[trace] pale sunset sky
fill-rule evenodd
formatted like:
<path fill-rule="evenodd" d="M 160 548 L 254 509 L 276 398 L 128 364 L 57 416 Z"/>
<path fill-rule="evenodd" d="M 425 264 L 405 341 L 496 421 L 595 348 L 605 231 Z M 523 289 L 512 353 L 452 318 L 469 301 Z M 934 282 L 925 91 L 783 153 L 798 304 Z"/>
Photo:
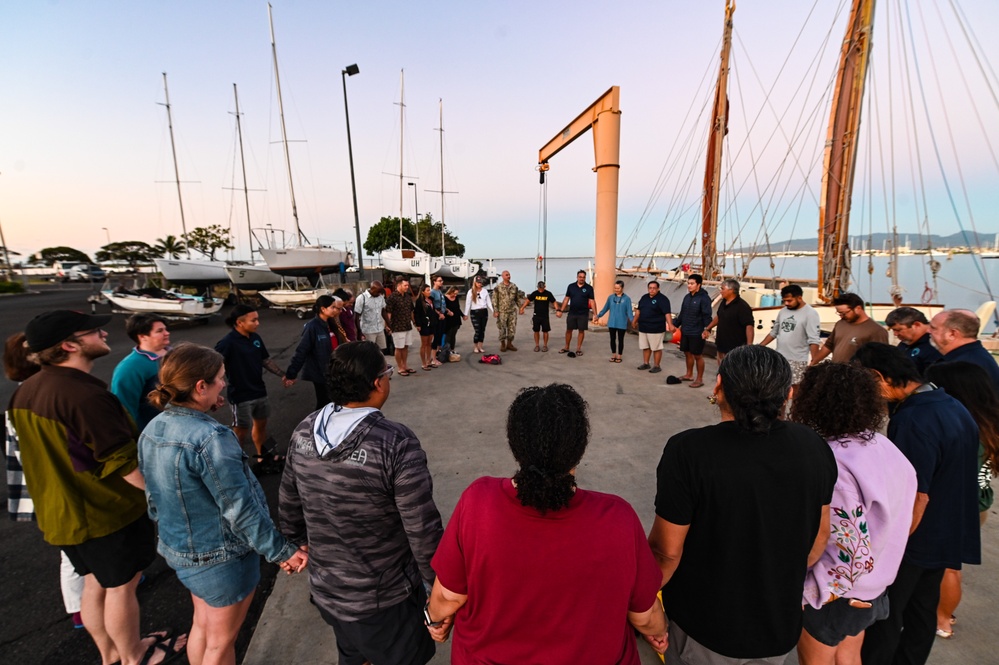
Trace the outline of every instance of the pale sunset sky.
<path fill-rule="evenodd" d="M 346 81 L 362 235 L 381 217 L 399 215 L 399 166 L 400 70 L 405 70 L 404 167 L 403 216 L 413 217 L 415 189 L 419 211 L 441 218 L 438 100 L 443 99 L 444 155 L 447 224 L 475 258 L 532 256 L 537 254 L 541 195 L 536 168 L 538 149 L 613 84 L 621 86 L 622 132 L 618 239 L 620 250 L 686 250 L 694 236 L 707 124 L 702 112 L 714 81 L 724 11 L 724 0 L 437 2 L 273 0 L 273 15 L 297 201 L 303 230 L 310 238 L 340 244 L 354 238 L 341 69 L 356 62 L 361 72 Z M 46 246 L 67 245 L 92 253 L 110 240 L 154 240 L 181 231 L 165 109 L 162 72 L 167 72 L 187 226 L 231 225 L 237 244 L 235 259 L 249 254 L 234 116 L 233 83 L 238 85 L 253 226 L 293 230 L 279 124 L 265 1 L 208 1 L 13 0 L 0 4 L 0 219 L 8 246 L 26 256 Z M 902 233 L 918 233 L 929 215 L 931 233 L 949 234 L 974 224 L 979 232 L 999 231 L 997 78 L 999 3 L 994 0 L 879 0 L 875 22 L 874 73 L 867 101 L 878 116 L 865 116 L 857 180 L 857 193 L 851 233 L 884 232 L 891 216 Z M 762 223 L 770 241 L 814 237 L 828 102 L 848 10 L 845 0 L 740 0 L 735 15 L 726 185 L 724 230 L 731 244 L 758 242 Z M 595 201 L 592 139 L 586 134 L 552 160 L 548 190 L 548 253 L 552 256 L 592 256 Z M 901 193 L 888 202 L 881 180 L 894 180 Z M 895 145 L 895 158 L 875 156 L 872 145 Z"/>

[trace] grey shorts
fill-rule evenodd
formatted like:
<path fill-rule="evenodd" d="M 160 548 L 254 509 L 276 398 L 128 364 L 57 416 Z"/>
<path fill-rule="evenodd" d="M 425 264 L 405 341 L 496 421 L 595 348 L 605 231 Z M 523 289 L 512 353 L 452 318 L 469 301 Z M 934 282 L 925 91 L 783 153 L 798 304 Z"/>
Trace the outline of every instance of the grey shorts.
<path fill-rule="evenodd" d="M 381 349 L 386 348 L 386 339 L 384 330 L 376 332 L 363 332 L 366 341 L 370 341 L 376 344 Z"/>
<path fill-rule="evenodd" d="M 877 621 L 887 618 L 889 614 L 889 602 L 887 591 L 877 598 L 869 601 L 873 606 L 869 608 L 850 607 L 848 599 L 840 598 L 829 603 L 817 610 L 807 604 L 804 608 L 803 628 L 816 640 L 828 646 L 836 646 L 846 638 L 858 635 Z"/>
<path fill-rule="evenodd" d="M 787 658 L 788 654 L 783 654 L 767 657 L 749 659 L 728 657 L 713 651 L 698 642 L 685 633 L 676 622 L 670 621 L 668 629 L 669 641 L 665 659 L 667 665 L 694 663 L 701 665 L 783 665 Z"/>
<path fill-rule="evenodd" d="M 589 314 L 572 314 L 570 313 L 566 315 L 566 327 L 567 331 L 577 330 L 582 331 L 588 330 L 588 323 L 590 319 Z"/>
<path fill-rule="evenodd" d="M 251 428 L 253 420 L 265 420 L 269 418 L 270 414 L 270 408 L 267 396 L 260 398 L 246 401 L 236 404 L 232 404 L 233 423 L 233 427 L 246 428 Z"/>
<path fill-rule="evenodd" d="M 653 351 L 662 351 L 665 333 L 650 333 L 638 332 L 639 349 L 643 350 L 649 349 Z"/>

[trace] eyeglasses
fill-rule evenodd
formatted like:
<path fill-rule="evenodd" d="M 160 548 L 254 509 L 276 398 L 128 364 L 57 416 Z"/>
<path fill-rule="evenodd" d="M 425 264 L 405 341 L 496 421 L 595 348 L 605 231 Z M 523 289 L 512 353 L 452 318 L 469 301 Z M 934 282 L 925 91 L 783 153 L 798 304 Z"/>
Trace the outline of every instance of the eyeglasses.
<path fill-rule="evenodd" d="M 394 368 L 391 364 L 387 364 L 384 370 L 379 373 L 376 377 L 376 379 L 384 377 L 391 378 L 394 372 Z"/>
<path fill-rule="evenodd" d="M 104 328 L 96 328 L 91 330 L 76 334 L 69 338 L 72 341 L 77 341 L 82 338 L 95 333 L 99 335 L 105 334 Z"/>
<path fill-rule="evenodd" d="M 850 311 L 850 309 L 847 309 L 842 311 L 838 310 L 835 310 L 837 315 L 840 317 L 843 317 L 847 315 Z"/>

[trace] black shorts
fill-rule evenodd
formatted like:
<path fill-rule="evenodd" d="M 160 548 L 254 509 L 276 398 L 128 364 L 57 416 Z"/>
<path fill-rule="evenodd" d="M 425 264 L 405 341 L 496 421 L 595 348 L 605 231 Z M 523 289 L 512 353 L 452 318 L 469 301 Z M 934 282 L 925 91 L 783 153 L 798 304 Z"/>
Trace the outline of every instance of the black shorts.
<path fill-rule="evenodd" d="M 688 352 L 696 356 L 702 355 L 705 347 L 705 341 L 700 334 L 692 335 L 682 334 L 680 342 L 680 350 L 684 352 Z"/>
<path fill-rule="evenodd" d="M 423 665 L 431 660 L 435 653 L 435 646 L 424 623 L 423 612 L 426 596 L 422 587 L 418 587 L 406 600 L 375 614 L 355 621 L 341 621 L 317 605 L 321 616 L 334 629 L 340 665 L 361 665 L 366 662 L 406 665 Z"/>
<path fill-rule="evenodd" d="M 81 577 L 92 573 L 102 588 L 112 588 L 125 585 L 143 570 L 152 564 L 156 556 L 156 536 L 154 524 L 145 513 L 132 523 L 108 535 L 86 541 L 77 545 L 60 547 Z"/>
<path fill-rule="evenodd" d="M 828 646 L 836 646 L 847 637 L 856 636 L 877 621 L 887 618 L 889 614 L 889 600 L 886 592 L 872 601 L 872 608 L 860 608 L 850 607 L 848 599 L 840 598 L 829 603 L 817 610 L 809 605 L 804 606 L 803 628 L 816 640 Z"/>
<path fill-rule="evenodd" d="M 567 331 L 577 330 L 582 331 L 586 331 L 588 328 L 588 323 L 590 319 L 589 314 L 573 314 L 569 313 L 566 317 L 566 327 Z"/>
<path fill-rule="evenodd" d="M 551 328 L 549 315 L 542 316 L 534 315 L 532 320 L 533 328 L 533 332 L 550 332 Z"/>

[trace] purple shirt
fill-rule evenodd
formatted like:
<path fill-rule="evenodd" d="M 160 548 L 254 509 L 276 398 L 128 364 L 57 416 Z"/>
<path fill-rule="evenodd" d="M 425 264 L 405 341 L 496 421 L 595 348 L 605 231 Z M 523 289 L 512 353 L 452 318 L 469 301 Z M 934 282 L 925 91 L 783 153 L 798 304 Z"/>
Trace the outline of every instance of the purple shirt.
<path fill-rule="evenodd" d="M 804 584 L 803 603 L 818 609 L 824 604 L 839 597 L 870 601 L 880 596 L 895 579 L 908 539 L 917 487 L 915 470 L 899 449 L 887 437 L 874 433 L 870 440 L 852 436 L 828 441 L 836 460 L 839 472 L 830 507 L 831 514 L 830 537 L 825 551 L 819 560 L 807 573 Z"/>

